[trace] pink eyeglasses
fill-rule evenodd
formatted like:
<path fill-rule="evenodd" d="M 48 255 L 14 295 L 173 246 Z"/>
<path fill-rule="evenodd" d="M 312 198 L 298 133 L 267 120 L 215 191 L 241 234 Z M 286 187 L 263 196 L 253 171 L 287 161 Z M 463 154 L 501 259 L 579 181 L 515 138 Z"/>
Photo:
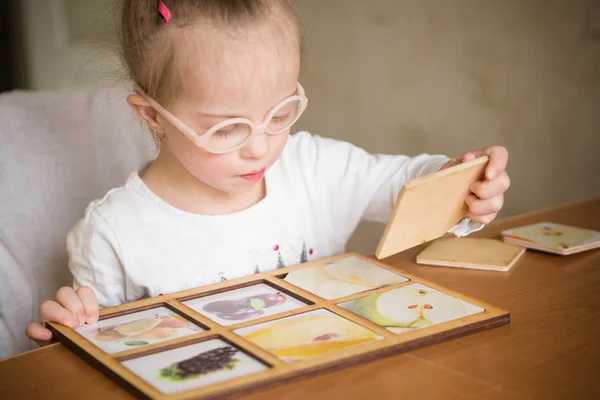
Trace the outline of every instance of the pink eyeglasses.
<path fill-rule="evenodd" d="M 281 134 L 291 127 L 299 118 L 305 109 L 308 101 L 302 86 L 298 83 L 296 93 L 280 102 L 269 111 L 261 123 L 257 124 L 247 118 L 233 118 L 217 123 L 201 135 L 196 132 L 160 105 L 143 91 L 138 85 L 134 86 L 136 90 L 145 97 L 152 107 L 174 126 L 183 133 L 197 146 L 215 154 L 222 154 L 235 151 L 243 147 L 252 139 L 253 135 L 264 132 L 270 135 Z"/>

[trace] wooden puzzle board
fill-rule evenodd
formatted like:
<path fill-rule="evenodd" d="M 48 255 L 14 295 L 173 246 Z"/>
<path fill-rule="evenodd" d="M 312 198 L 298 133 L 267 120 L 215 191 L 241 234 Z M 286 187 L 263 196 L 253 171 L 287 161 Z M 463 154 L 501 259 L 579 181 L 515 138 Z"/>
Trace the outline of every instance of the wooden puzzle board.
<path fill-rule="evenodd" d="M 74 329 L 50 322 L 50 328 L 59 340 L 138 396 L 157 399 L 211 398 L 259 389 L 266 385 L 298 378 L 321 371 L 339 368 L 441 342 L 460 336 L 509 323 L 510 317 L 508 312 L 422 279 L 360 254 L 348 253 L 342 255 L 265 272 L 238 279 L 103 309 L 98 323 Z"/>

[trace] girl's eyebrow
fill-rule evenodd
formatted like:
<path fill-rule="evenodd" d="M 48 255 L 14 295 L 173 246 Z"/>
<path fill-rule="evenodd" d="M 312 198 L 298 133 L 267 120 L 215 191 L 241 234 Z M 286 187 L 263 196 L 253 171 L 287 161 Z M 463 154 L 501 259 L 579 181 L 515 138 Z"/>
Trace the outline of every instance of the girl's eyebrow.
<path fill-rule="evenodd" d="M 195 113 L 199 116 L 204 117 L 216 119 L 225 119 L 238 118 L 237 116 L 225 115 L 212 114 L 200 112 Z"/>
<path fill-rule="evenodd" d="M 201 117 L 211 118 L 216 119 L 225 119 L 240 118 L 239 116 L 229 115 L 212 114 L 208 113 L 204 113 L 199 111 L 196 114 Z M 295 95 L 297 91 L 297 87 L 292 93 L 286 96 L 275 104 L 268 110 L 270 110 L 277 105 L 286 99 Z"/>

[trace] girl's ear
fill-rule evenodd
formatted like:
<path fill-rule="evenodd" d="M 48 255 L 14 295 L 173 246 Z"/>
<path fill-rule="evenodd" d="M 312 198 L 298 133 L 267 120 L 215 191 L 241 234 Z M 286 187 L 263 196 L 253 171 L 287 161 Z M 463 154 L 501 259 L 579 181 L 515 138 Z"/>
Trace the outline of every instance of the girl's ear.
<path fill-rule="evenodd" d="M 159 113 L 148 102 L 141 94 L 135 93 L 137 94 L 132 94 L 127 97 L 127 102 L 141 119 L 148 125 L 151 130 L 155 130 L 159 132 L 164 132 L 164 128 L 157 119 Z"/>

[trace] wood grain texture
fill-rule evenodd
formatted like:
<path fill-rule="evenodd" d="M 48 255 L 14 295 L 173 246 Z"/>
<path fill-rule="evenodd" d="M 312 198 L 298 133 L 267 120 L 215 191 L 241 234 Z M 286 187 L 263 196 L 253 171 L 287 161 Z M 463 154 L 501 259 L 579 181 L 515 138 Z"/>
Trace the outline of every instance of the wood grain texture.
<path fill-rule="evenodd" d="M 600 332 L 600 249 L 567 257 L 528 251 L 516 267 L 506 273 L 474 270 L 450 269 L 418 265 L 413 261 L 424 245 L 383 260 L 388 264 L 430 280 L 452 289 L 511 311 L 512 324 L 421 349 L 336 371 L 304 378 L 239 397 L 246 400 L 270 399 L 297 400 L 325 400 L 333 397 L 395 399 L 402 397 L 468 399 L 552 399 L 595 398 L 600 390 L 599 372 L 600 344 L 597 339 Z M 0 361 L 0 384 L 5 398 L 52 399 L 83 397 L 90 399 L 129 399 L 136 398 L 59 343 Z M 600 230 L 600 197 L 559 207 L 510 218 L 492 224 L 473 236 L 499 238 L 501 229 L 548 220 Z"/>
<path fill-rule="evenodd" d="M 445 238 L 436 240 L 423 251 L 417 255 L 416 260 L 418 264 L 452 267 L 477 269 L 501 271 L 508 271 L 525 252 L 524 248 L 516 245 L 512 245 L 496 239 L 478 238 Z"/>
<path fill-rule="evenodd" d="M 376 250 L 375 255 L 379 259 L 384 258 L 442 236 L 468 214 L 468 207 L 465 201 L 471 192 L 469 188 L 472 183 L 482 178 L 488 162 L 488 157 L 482 157 L 477 159 L 415 179 L 405 184 L 396 202 L 391 216 Z"/>

